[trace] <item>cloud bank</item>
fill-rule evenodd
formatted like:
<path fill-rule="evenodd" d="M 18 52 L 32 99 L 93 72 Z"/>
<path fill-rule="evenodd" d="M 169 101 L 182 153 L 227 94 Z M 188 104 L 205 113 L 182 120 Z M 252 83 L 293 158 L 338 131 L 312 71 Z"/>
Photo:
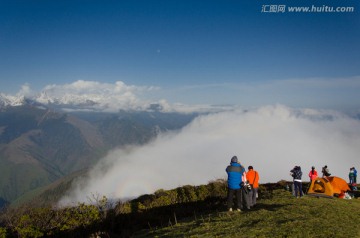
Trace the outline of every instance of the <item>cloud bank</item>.
<path fill-rule="evenodd" d="M 163 134 L 147 145 L 140 147 L 132 147 L 112 151 L 90 172 L 89 177 L 83 180 L 76 181 L 68 195 L 62 199 L 61 204 L 69 204 L 80 201 L 87 202 L 91 194 L 100 194 L 112 198 L 118 198 L 122 199 L 153 192 L 160 188 L 169 189 L 188 184 L 193 185 L 205 184 L 213 179 L 226 178 L 225 168 L 233 155 L 237 155 L 241 163 L 246 167 L 251 165 L 260 173 L 260 183 L 276 182 L 282 179 L 291 180 L 289 172 L 296 164 L 303 168 L 303 180 L 308 180 L 307 174 L 313 165 L 321 175 L 321 166 L 328 165 L 332 174 L 347 179 L 348 169 L 353 166 L 359 167 L 360 129 L 360 121 L 334 111 L 325 111 L 305 109 L 298 110 L 279 105 L 262 107 L 255 110 L 247 111 L 237 110 L 210 114 L 197 117 L 194 121 L 180 131 Z"/>

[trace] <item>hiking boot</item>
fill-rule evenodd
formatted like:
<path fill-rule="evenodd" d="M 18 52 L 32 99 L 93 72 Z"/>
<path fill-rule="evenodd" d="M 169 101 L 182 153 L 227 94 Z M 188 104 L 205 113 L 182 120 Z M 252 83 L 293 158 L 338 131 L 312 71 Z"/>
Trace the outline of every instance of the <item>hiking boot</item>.
<path fill-rule="evenodd" d="M 229 212 L 232 212 L 234 210 L 231 208 L 229 208 Z"/>

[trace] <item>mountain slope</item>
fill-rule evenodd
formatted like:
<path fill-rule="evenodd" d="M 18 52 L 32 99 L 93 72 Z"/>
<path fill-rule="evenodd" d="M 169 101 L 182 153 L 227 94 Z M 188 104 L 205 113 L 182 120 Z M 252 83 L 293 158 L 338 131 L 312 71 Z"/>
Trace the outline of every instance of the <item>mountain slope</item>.
<path fill-rule="evenodd" d="M 81 131 L 67 121 L 67 115 L 40 108 L 25 106 L 23 107 L 15 107 L 1 113 L 0 118 L 0 125 L 2 129 L 0 136 L 0 171 L 1 175 L 0 186 L 0 196 L 6 200 L 11 201 L 28 191 L 55 181 L 65 175 L 93 164 L 96 160 L 96 153 L 93 146 L 88 143 Z M 96 131 L 95 127 L 89 129 Z"/>
<path fill-rule="evenodd" d="M 140 145 L 146 143 L 160 132 L 170 130 L 179 129 L 191 121 L 195 115 L 185 115 L 173 113 L 145 112 L 94 113 L 67 113 L 55 111 L 40 105 L 29 104 L 21 106 L 1 108 L 0 117 L 0 199 L 11 202 L 38 188 L 46 186 L 74 172 L 92 167 L 97 161 L 105 155 L 108 150 L 130 144 L 136 144 Z"/>

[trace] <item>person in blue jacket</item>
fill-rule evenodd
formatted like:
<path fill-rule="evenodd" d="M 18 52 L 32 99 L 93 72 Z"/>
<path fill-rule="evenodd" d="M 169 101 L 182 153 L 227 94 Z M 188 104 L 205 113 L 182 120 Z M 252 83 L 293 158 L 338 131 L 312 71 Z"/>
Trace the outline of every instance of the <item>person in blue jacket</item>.
<path fill-rule="evenodd" d="M 227 203 L 227 207 L 229 211 L 233 211 L 232 210 L 234 195 L 236 195 L 236 199 L 237 211 L 241 211 L 242 207 L 243 209 L 242 202 L 242 182 L 243 175 L 245 171 L 244 167 L 239 163 L 237 157 L 233 156 L 231 159 L 230 165 L 226 167 L 226 171 L 228 176 L 228 192 Z"/>
<path fill-rule="evenodd" d="M 356 185 L 357 181 L 357 169 L 356 171 L 355 167 L 353 167 L 354 173 L 354 182 Z"/>

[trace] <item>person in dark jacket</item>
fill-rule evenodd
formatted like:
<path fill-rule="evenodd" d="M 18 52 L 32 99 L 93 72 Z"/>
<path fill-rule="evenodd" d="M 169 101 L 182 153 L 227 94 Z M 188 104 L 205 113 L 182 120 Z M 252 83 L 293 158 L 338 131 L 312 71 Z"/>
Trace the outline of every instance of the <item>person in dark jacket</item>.
<path fill-rule="evenodd" d="M 350 187 L 354 182 L 355 184 L 355 176 L 354 167 L 352 167 L 353 168 L 350 168 L 349 177 L 349 181 Z"/>
<path fill-rule="evenodd" d="M 325 178 L 331 175 L 331 173 L 330 173 L 327 165 L 325 165 L 322 169 L 323 178 Z"/>
<path fill-rule="evenodd" d="M 302 187 L 302 173 L 301 168 L 300 166 L 296 166 L 289 172 L 291 172 L 291 176 L 293 177 L 294 186 L 295 194 L 294 194 L 296 198 L 301 197 L 303 196 Z"/>
<path fill-rule="evenodd" d="M 242 202 L 242 182 L 243 175 L 245 171 L 244 167 L 239 163 L 237 157 L 233 156 L 231 159 L 230 165 L 226 167 L 226 171 L 228 175 L 228 189 L 227 206 L 229 211 L 233 211 L 232 210 L 234 195 L 236 195 L 236 199 L 237 211 L 241 211 L 242 207 L 243 209 Z"/>

